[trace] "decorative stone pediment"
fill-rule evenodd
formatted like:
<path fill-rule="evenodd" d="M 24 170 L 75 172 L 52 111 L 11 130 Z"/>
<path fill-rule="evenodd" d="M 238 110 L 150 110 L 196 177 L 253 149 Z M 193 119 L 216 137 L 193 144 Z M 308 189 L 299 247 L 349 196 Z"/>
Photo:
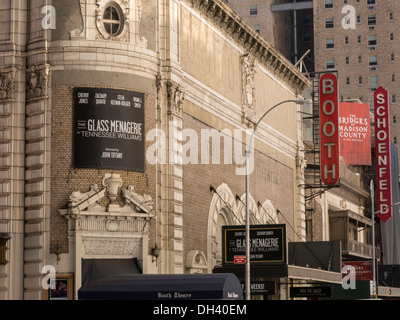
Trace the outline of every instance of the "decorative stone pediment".
<path fill-rule="evenodd" d="M 145 219 L 153 217 L 153 202 L 151 196 L 145 194 L 142 196 L 134 191 L 134 187 L 130 185 L 127 188 L 120 191 L 124 204 L 123 206 L 115 202 L 118 195 L 117 190 L 122 187 L 122 181 L 119 174 L 105 174 L 102 184 L 105 188 L 99 189 L 97 184 L 91 185 L 90 190 L 86 192 L 76 191 L 72 192 L 69 198 L 68 209 L 60 210 L 61 215 L 69 219 L 79 219 L 79 217 L 105 219 L 105 224 L 108 231 L 117 231 L 119 223 L 117 222 L 111 224 L 109 221 L 114 220 L 116 221 L 121 220 L 143 218 Z M 107 205 L 102 204 L 108 199 L 109 200 Z"/>

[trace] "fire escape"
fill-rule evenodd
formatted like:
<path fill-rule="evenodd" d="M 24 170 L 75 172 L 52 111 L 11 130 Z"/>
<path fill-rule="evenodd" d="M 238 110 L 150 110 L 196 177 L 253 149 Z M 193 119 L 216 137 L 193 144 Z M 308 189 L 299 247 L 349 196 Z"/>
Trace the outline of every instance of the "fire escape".
<path fill-rule="evenodd" d="M 304 122 L 308 123 L 311 128 L 311 137 L 310 141 L 303 141 L 305 149 L 305 157 L 307 162 L 305 182 L 304 189 L 305 187 L 306 216 L 312 215 L 315 209 L 311 202 L 312 200 L 330 189 L 340 187 L 340 181 L 336 184 L 332 186 L 325 185 L 321 180 L 320 165 L 320 134 L 319 99 L 319 86 L 320 78 L 326 73 L 334 73 L 337 77 L 337 71 L 331 71 L 327 72 L 314 72 L 310 74 L 312 80 L 311 97 L 313 102 L 312 107 L 311 114 L 306 114 L 303 118 Z"/>

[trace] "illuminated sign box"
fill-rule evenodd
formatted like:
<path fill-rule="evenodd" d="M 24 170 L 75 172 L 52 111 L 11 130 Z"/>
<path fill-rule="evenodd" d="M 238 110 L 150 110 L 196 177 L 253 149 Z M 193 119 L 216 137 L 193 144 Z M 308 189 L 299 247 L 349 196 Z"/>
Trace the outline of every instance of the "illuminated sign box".
<path fill-rule="evenodd" d="M 391 169 L 390 140 L 389 100 L 389 94 L 387 90 L 380 86 L 374 93 L 374 104 L 375 126 L 375 149 L 376 171 L 376 196 L 378 213 L 377 216 L 384 222 L 391 218 L 392 212 Z"/>
<path fill-rule="evenodd" d="M 339 155 L 340 151 L 339 146 L 339 128 L 338 124 L 339 120 L 338 84 L 337 77 L 333 74 L 324 74 L 321 78 L 319 83 L 320 101 L 320 144 L 321 164 L 320 162 L 321 178 L 322 182 L 328 185 L 333 185 L 337 183 L 339 179 Z"/>
<path fill-rule="evenodd" d="M 275 224 L 273 225 L 256 225 L 250 226 L 250 263 L 260 265 L 285 265 L 287 261 L 286 227 L 284 224 Z M 237 225 L 239 226 L 222 226 L 222 265 L 235 265 L 235 256 L 241 255 L 245 255 L 246 251 L 245 226 Z"/>

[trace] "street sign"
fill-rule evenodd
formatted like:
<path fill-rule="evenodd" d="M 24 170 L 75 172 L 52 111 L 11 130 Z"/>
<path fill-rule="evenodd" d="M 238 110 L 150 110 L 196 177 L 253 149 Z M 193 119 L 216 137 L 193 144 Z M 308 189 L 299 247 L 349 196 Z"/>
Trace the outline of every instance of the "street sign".
<path fill-rule="evenodd" d="M 257 282 L 251 282 L 250 285 L 250 291 L 251 295 L 274 295 L 275 293 L 275 282 L 273 281 L 264 281 L 260 282 L 256 281 Z M 245 284 L 241 282 L 242 289 L 245 293 Z"/>
<path fill-rule="evenodd" d="M 376 192 L 377 208 L 378 212 L 377 216 L 384 222 L 391 218 L 392 214 L 392 207 L 391 176 L 390 133 L 389 106 L 389 94 L 387 90 L 380 86 L 374 93 L 374 104 L 375 126 L 375 141 L 376 175 Z"/>
<path fill-rule="evenodd" d="M 290 297 L 295 298 L 331 298 L 332 292 L 331 287 L 329 286 L 325 286 L 321 287 L 290 287 Z"/>
<path fill-rule="evenodd" d="M 333 74 L 324 74 L 321 78 L 319 83 L 320 101 L 320 161 L 321 181 L 327 185 L 333 185 L 337 183 L 339 179 L 339 155 L 340 151 L 339 146 L 339 110 L 338 87 L 338 82 L 336 76 Z"/>
<path fill-rule="evenodd" d="M 244 255 L 235 255 L 234 258 L 234 264 L 245 264 L 246 260 L 246 256 Z"/>

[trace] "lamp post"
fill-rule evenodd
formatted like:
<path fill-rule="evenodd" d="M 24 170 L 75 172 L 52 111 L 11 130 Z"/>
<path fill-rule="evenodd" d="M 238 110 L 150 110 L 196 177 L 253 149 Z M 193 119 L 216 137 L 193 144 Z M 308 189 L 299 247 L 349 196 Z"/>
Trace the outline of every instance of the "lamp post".
<path fill-rule="evenodd" d="M 248 200 L 249 196 L 249 184 L 248 163 L 248 159 L 250 155 L 251 151 L 251 146 L 254 135 L 257 128 L 260 123 L 265 116 L 270 112 L 279 106 L 285 103 L 291 103 L 291 102 L 302 105 L 305 104 L 310 104 L 313 102 L 309 99 L 302 100 L 286 100 L 279 103 L 275 105 L 265 112 L 259 119 L 255 126 L 254 126 L 252 134 L 250 138 L 249 145 L 246 151 L 246 156 L 245 160 L 246 167 L 245 171 L 246 181 L 246 197 L 245 201 L 246 213 L 245 220 L 246 218 L 245 235 L 246 250 L 245 257 L 246 255 L 245 266 L 245 299 L 250 301 L 250 232 L 249 209 L 249 204 Z"/>

